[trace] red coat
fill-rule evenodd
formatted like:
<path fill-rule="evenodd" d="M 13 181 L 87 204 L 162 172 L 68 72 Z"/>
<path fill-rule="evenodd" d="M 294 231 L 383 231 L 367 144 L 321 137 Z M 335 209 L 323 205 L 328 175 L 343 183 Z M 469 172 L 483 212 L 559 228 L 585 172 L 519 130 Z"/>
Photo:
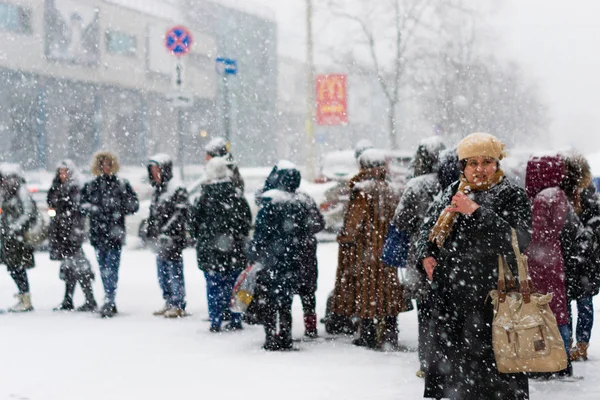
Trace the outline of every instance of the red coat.
<path fill-rule="evenodd" d="M 565 284 L 565 271 L 561 240 L 565 239 L 561 235 L 565 226 L 570 206 L 567 196 L 559 187 L 564 169 L 564 163 L 559 156 L 553 157 L 534 157 L 527 163 L 526 190 L 533 203 L 532 240 L 526 253 L 529 261 L 529 272 L 535 288 L 539 293 L 552 293 L 553 297 L 550 306 L 557 320 L 558 325 L 568 324 L 567 304 Z"/>

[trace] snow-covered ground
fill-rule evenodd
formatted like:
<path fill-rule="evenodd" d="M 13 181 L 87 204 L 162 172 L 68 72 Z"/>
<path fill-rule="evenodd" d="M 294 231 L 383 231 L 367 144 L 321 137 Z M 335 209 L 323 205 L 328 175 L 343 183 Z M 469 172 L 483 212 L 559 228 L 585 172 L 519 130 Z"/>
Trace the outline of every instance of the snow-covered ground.
<path fill-rule="evenodd" d="M 36 253 L 37 267 L 29 272 L 35 312 L 21 315 L 8 314 L 0 315 L 0 400 L 147 400 L 216 398 L 221 399 L 302 400 L 335 399 L 417 399 L 422 397 L 423 381 L 414 375 L 418 365 L 416 352 L 382 353 L 354 347 L 348 338 L 297 344 L 298 352 L 269 353 L 260 349 L 264 339 L 261 327 L 247 327 L 243 332 L 214 334 L 208 332 L 204 277 L 197 267 L 193 250 L 185 251 L 185 266 L 189 319 L 169 320 L 152 316 L 152 311 L 160 307 L 162 302 L 156 278 L 154 257 L 148 250 L 134 250 L 133 244 L 123 252 L 118 299 L 119 316 L 111 320 L 102 320 L 97 315 L 53 312 L 52 308 L 62 300 L 63 284 L 58 278 L 58 263 L 49 261 L 47 253 Z M 576 383 L 557 382 L 531 384 L 531 399 L 599 399 L 600 347 L 591 343 L 589 362 L 575 364 L 575 373 L 586 378 Z M 318 298 L 318 313 L 323 314 L 327 294 L 333 286 L 337 256 L 337 245 L 326 243 L 319 246 L 320 272 Z M 400 343 L 411 349 L 417 348 L 416 313 L 410 312 L 400 316 Z M 0 275 L 0 307 L 5 308 L 13 303 L 14 284 L 3 271 Z M 301 337 L 303 330 L 300 300 L 294 302 L 294 336 Z M 95 284 L 96 299 L 101 299 L 101 283 L 98 278 Z M 84 301 L 78 288 L 76 305 Z M 96 267 L 91 247 L 86 252 Z"/>

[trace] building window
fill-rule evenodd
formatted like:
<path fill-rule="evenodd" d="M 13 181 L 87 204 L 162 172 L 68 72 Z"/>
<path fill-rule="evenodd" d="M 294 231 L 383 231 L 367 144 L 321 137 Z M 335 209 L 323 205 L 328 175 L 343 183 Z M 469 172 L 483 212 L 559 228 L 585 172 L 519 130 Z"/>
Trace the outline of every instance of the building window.
<path fill-rule="evenodd" d="M 132 35 L 123 32 L 115 31 L 106 31 L 106 47 L 108 52 L 114 54 L 128 56 L 135 56 L 137 48 L 137 44 L 136 37 Z"/>
<path fill-rule="evenodd" d="M 0 2 L 0 31 L 6 31 L 18 33 L 31 33 L 31 14 L 30 10 L 10 3 Z"/>

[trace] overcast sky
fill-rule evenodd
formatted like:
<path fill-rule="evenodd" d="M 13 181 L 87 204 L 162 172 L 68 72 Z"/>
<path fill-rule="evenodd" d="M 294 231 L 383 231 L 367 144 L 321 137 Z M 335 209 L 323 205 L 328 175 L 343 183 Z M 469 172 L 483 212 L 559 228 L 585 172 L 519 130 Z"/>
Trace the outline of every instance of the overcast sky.
<path fill-rule="evenodd" d="M 496 0 L 499 5 L 495 9 L 495 15 L 489 19 L 498 39 L 498 50 L 519 62 L 530 76 L 538 82 L 544 97 L 551 108 L 552 123 L 551 127 L 552 147 L 574 146 L 587 153 L 600 152 L 600 67 L 600 0 Z M 305 0 L 238 0 L 244 4 L 254 3 L 272 9 L 279 23 L 279 46 L 281 55 L 304 58 L 305 32 Z M 318 6 L 319 0 L 313 0 Z"/>

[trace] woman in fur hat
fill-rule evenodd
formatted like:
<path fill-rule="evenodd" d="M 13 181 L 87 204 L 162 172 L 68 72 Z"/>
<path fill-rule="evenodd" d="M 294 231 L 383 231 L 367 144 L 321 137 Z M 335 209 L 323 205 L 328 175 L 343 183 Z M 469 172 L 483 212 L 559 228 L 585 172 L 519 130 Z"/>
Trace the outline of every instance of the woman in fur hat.
<path fill-rule="evenodd" d="M 431 284 L 428 294 L 431 309 L 425 381 L 425 398 L 446 398 L 467 400 L 500 398 L 514 400 L 528 399 L 528 380 L 526 374 L 500 374 L 497 369 L 492 344 L 491 326 L 493 317 L 491 302 L 485 302 L 487 295 L 497 284 L 498 254 L 508 255 L 514 269 L 514 255 L 511 244 L 511 230 L 516 229 L 520 248 L 525 250 L 531 238 L 531 204 L 525 192 L 505 179 L 499 163 L 504 156 L 504 144 L 491 134 L 475 133 L 462 139 L 457 148 L 462 171 L 460 180 L 449 186 L 432 206 L 423 224 L 417 244 L 418 259 Z"/>

